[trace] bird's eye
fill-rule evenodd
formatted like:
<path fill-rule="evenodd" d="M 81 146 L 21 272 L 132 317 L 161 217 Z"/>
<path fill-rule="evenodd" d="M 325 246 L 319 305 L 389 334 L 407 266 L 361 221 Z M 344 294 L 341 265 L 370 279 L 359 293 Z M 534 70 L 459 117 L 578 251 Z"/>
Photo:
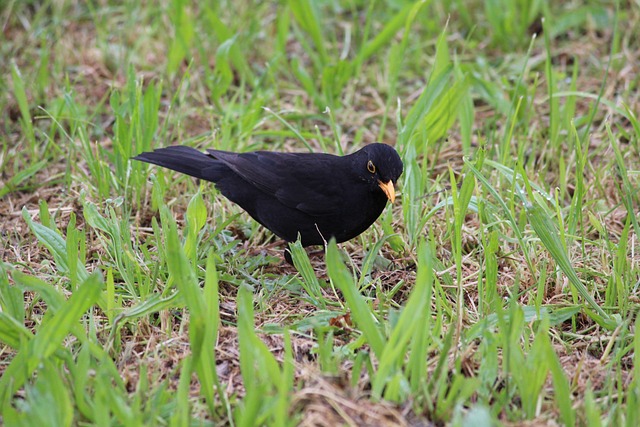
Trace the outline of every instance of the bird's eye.
<path fill-rule="evenodd" d="M 375 174 L 376 170 L 375 166 L 371 160 L 369 160 L 367 164 L 367 168 L 369 172 L 373 174 L 374 172 Z"/>

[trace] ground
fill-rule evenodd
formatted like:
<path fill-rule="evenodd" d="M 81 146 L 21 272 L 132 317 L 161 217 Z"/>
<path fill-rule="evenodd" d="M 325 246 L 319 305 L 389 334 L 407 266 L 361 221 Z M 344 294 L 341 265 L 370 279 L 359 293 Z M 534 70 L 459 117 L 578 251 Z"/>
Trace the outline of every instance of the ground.
<path fill-rule="evenodd" d="M 640 420 L 636 330 L 640 280 L 638 172 L 640 168 L 639 9 L 634 2 L 459 1 L 405 2 L 220 2 L 205 6 L 176 0 L 166 4 L 67 1 L 10 2 L 2 7 L 0 161 L 0 417 L 5 424 L 30 423 L 155 425 L 169 423 L 343 425 L 599 425 L 633 425 Z M 347 153 L 378 140 L 395 146 L 405 163 L 398 199 L 367 232 L 348 242 L 298 253 L 293 267 L 283 260 L 284 244 L 206 183 L 130 160 L 138 152 L 173 144 L 241 151 L 258 149 Z"/>

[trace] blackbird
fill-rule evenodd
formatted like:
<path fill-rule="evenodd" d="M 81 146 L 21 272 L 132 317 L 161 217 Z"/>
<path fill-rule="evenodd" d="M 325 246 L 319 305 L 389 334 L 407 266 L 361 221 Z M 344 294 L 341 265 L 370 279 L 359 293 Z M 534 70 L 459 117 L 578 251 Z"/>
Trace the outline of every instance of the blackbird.
<path fill-rule="evenodd" d="M 388 200 L 395 201 L 395 185 L 403 170 L 403 163 L 393 147 L 375 142 L 347 156 L 313 153 L 289 153 L 262 151 L 239 153 L 209 149 L 204 153 L 188 146 L 171 146 L 139 154 L 133 159 L 154 164 L 198 178 L 213 182 L 217 188 L 224 196 L 244 209 L 257 221 L 278 236 L 288 242 L 295 241 L 299 235 L 303 246 L 321 245 L 333 237 L 338 242 L 344 242 L 361 234 L 380 216 Z"/>

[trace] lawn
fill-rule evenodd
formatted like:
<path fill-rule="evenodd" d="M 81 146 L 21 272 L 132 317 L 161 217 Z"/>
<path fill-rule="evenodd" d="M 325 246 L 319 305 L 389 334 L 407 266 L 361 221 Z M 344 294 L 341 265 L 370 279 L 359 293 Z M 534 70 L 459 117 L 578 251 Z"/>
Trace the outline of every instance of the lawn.
<path fill-rule="evenodd" d="M 0 255 L 0 425 L 237 425 L 458 425 L 463 426 L 522 425 L 640 426 L 640 319 L 640 193 L 640 5 L 637 1 L 459 0 L 324 0 L 188 2 L 7 0 L 0 5 Z M 257 150 L 349 154 L 374 141 L 393 145 L 405 163 L 395 200 L 368 231 L 347 242 L 306 249 L 291 243 L 294 266 L 284 261 L 286 244 L 221 195 L 213 184 L 130 159 L 141 152 L 176 144 L 241 152 Z"/>

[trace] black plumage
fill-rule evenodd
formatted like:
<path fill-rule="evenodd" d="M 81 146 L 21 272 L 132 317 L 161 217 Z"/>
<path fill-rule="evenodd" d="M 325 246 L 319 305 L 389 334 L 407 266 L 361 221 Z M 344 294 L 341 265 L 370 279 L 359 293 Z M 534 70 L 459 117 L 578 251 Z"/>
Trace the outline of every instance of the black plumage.
<path fill-rule="evenodd" d="M 223 195 L 244 209 L 257 221 L 287 242 L 295 241 L 300 233 L 302 246 L 319 245 L 333 237 L 339 242 L 347 241 L 357 236 L 367 229 L 381 214 L 388 200 L 395 200 L 394 186 L 403 171 L 403 164 L 395 149 L 387 144 L 369 144 L 358 151 L 346 156 L 312 153 L 287 153 L 263 151 L 240 153 L 215 150 L 208 150 L 204 153 L 187 146 L 173 146 L 139 154 L 133 159 L 154 164 L 198 178 L 213 182 Z"/>

